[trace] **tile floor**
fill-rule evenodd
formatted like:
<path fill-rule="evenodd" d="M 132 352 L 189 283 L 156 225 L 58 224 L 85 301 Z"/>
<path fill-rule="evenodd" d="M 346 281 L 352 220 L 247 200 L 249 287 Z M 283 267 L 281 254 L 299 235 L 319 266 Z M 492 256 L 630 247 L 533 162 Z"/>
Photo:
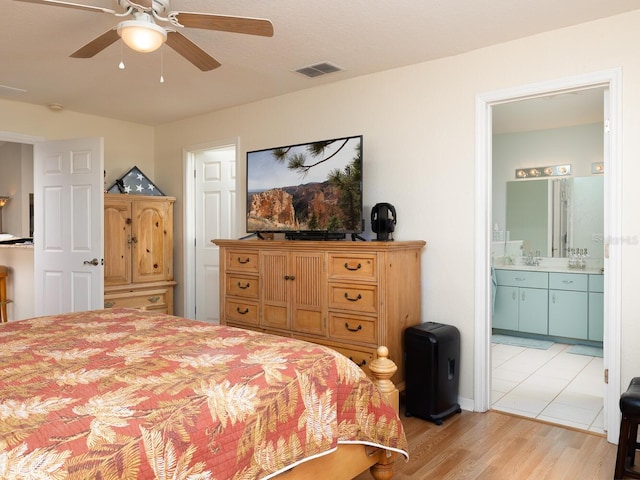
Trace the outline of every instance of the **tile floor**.
<path fill-rule="evenodd" d="M 547 350 L 535 349 L 492 343 L 492 409 L 503 411 L 590 431 L 604 433 L 603 424 L 603 358 L 593 357 L 567 353 L 568 345 L 556 343 Z"/>

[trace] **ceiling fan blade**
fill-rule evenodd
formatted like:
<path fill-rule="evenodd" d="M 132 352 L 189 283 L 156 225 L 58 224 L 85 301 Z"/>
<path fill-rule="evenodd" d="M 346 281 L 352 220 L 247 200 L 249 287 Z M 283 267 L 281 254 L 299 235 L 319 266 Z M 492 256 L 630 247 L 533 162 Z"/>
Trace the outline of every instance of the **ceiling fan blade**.
<path fill-rule="evenodd" d="M 203 71 L 209 71 L 221 66 L 221 64 L 194 43 L 178 32 L 169 31 L 167 34 L 166 44 L 190 62 Z"/>
<path fill-rule="evenodd" d="M 26 3 L 31 3 L 43 5 L 47 5 L 64 7 L 96 12 L 116 14 L 117 12 L 114 10 L 106 8 L 86 5 L 63 1 L 57 0 L 14 0 Z"/>
<path fill-rule="evenodd" d="M 169 14 L 175 16 L 178 23 L 184 27 L 205 29 L 255 35 L 270 37 L 274 35 L 273 26 L 269 20 L 256 18 L 219 15 L 187 12 L 172 12 Z"/>
<path fill-rule="evenodd" d="M 118 40 L 120 37 L 115 29 L 111 29 L 96 38 L 70 55 L 73 58 L 90 58 L 103 50 Z"/>

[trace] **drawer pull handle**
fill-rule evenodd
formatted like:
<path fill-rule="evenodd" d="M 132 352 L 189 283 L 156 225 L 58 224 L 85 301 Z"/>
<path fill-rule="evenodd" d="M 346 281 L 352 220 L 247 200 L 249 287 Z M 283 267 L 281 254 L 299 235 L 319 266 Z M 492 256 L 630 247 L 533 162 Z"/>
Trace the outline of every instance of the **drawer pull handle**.
<path fill-rule="evenodd" d="M 356 271 L 362 268 L 362 267 L 361 263 L 358 263 L 357 266 L 353 267 L 350 267 L 347 261 L 346 263 L 345 261 L 344 268 L 351 271 Z"/>
<path fill-rule="evenodd" d="M 295 280 L 295 276 L 291 275 L 285 275 L 284 278 L 286 280 L 291 280 L 291 281 Z"/>
<path fill-rule="evenodd" d="M 151 303 L 157 303 L 160 299 L 162 297 L 158 296 L 155 296 L 148 298 L 148 300 Z"/>
<path fill-rule="evenodd" d="M 242 285 L 238 280 L 237 284 L 238 288 L 242 289 L 244 290 L 249 288 L 251 283 L 247 282 L 246 285 Z"/>
<path fill-rule="evenodd" d="M 564 280 L 561 282 L 565 284 L 569 285 L 567 284 L 572 284 L 573 282 L 573 280 Z"/>
<path fill-rule="evenodd" d="M 515 280 L 518 281 L 525 281 L 526 279 L 527 278 L 520 277 L 516 277 Z"/>
<path fill-rule="evenodd" d="M 239 257 L 237 259 L 238 263 L 242 264 L 246 264 L 250 262 L 250 257 L 248 257 L 244 260 Z"/>
<path fill-rule="evenodd" d="M 345 292 L 344 295 L 345 299 L 349 300 L 347 301 L 355 302 L 361 299 L 362 297 L 362 295 L 360 294 L 356 295 L 358 296 L 354 298 L 350 297 L 349 296 L 347 292 Z"/>
<path fill-rule="evenodd" d="M 349 322 L 345 322 L 345 327 L 348 331 L 352 332 L 356 332 L 362 329 L 362 325 L 360 323 L 357 328 L 351 328 L 348 323 Z"/>
<path fill-rule="evenodd" d="M 364 359 L 359 363 L 354 360 L 353 357 L 349 357 L 349 359 L 357 365 L 357 366 L 362 367 L 366 365 L 367 364 L 366 359 Z"/>
<path fill-rule="evenodd" d="M 249 308 L 247 307 L 246 306 L 244 311 L 242 311 L 241 312 L 240 307 L 237 307 L 236 309 L 238 314 L 245 315 L 248 313 L 249 313 Z"/>
<path fill-rule="evenodd" d="M 114 304 L 117 302 L 111 301 L 106 301 L 104 304 L 105 308 L 111 308 L 116 305 Z"/>

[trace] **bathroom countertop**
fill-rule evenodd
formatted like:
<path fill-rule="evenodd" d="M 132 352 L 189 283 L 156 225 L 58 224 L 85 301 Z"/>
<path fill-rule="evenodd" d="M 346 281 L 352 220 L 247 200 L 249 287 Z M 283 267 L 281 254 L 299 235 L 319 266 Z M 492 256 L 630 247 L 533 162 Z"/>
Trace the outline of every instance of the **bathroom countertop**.
<path fill-rule="evenodd" d="M 515 264 L 517 265 L 494 265 L 495 269 L 509 270 L 530 271 L 550 272 L 557 273 L 573 273 L 596 274 L 602 274 L 603 270 L 600 268 L 588 268 L 582 269 L 570 268 L 565 265 L 543 265 L 535 266 L 521 265 Z"/>

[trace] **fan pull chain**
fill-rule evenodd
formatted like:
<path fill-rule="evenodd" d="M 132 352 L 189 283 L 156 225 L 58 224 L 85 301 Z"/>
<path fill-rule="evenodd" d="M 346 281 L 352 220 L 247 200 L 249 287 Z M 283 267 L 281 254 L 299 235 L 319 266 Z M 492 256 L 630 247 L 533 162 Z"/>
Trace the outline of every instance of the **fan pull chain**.
<path fill-rule="evenodd" d="M 163 68 L 163 53 L 164 49 L 162 47 L 160 50 L 160 83 L 162 84 L 164 83 Z"/>
<path fill-rule="evenodd" d="M 118 64 L 119 69 L 123 70 L 125 69 L 125 65 L 123 59 L 123 47 L 124 43 L 121 39 L 120 43 L 121 45 L 121 59 L 119 65 Z"/>

